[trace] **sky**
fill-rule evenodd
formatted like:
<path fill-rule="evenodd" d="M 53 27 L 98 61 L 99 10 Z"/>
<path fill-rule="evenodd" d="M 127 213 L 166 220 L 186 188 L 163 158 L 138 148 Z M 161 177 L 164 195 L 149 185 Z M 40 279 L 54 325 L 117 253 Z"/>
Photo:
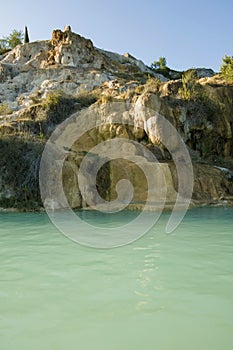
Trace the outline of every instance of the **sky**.
<path fill-rule="evenodd" d="M 233 22 L 233 0 L 195 0 L 145 0 L 141 1 L 135 0 L 118 0 L 112 1 L 102 0 L 98 1 L 90 0 L 49 1 L 41 0 L 37 1 L 27 0 L 1 2 L 0 11 L 0 38 L 9 35 L 13 29 L 24 30 L 24 26 L 27 25 L 31 41 L 51 39 L 52 29 L 63 29 L 65 25 L 71 25 L 72 31 L 92 40 L 95 46 L 105 50 L 117 52 L 121 54 L 127 52 L 149 65 L 155 60 L 162 56 L 166 58 L 168 66 L 173 69 L 180 70 L 200 67 L 211 68 L 218 72 L 222 61 L 222 57 L 226 55 L 233 55 L 233 32 L 232 28 Z"/>

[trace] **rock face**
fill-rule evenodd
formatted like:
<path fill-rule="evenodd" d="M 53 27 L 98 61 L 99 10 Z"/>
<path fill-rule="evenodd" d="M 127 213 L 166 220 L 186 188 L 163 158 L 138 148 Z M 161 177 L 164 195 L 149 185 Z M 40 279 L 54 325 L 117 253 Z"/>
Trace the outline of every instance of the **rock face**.
<path fill-rule="evenodd" d="M 168 80 L 161 75 L 156 74 L 142 62 L 132 57 L 127 57 L 95 48 L 90 40 L 72 32 L 68 25 L 63 32 L 59 29 L 53 31 L 51 40 L 34 42 L 18 46 L 4 56 L 0 62 L 0 103 L 6 101 L 13 111 L 17 111 L 30 104 L 30 96 L 37 94 L 41 97 L 46 96 L 47 92 L 53 90 L 61 90 L 70 95 L 76 95 L 83 91 L 90 91 L 106 82 L 114 80 L 119 76 L 132 76 L 136 74 L 145 80 L 148 73 L 162 80 Z"/>
<path fill-rule="evenodd" d="M 62 143 L 74 137 L 74 144 L 63 148 L 66 155 L 62 170 L 63 189 L 69 204 L 73 209 L 90 205 L 81 193 L 78 175 L 85 154 L 93 154 L 89 166 L 92 170 L 92 161 L 99 163 L 104 156 L 94 147 L 109 140 L 125 139 L 127 143 L 119 158 L 113 159 L 106 154 L 106 161 L 97 174 L 96 187 L 99 194 L 104 200 L 115 203 L 117 196 L 117 185 L 121 179 L 129 179 L 134 189 L 129 208 L 143 208 L 149 195 L 152 210 L 165 199 L 165 208 L 171 208 L 175 203 L 179 189 L 178 173 L 175 166 L 174 153 L 179 161 L 183 156 L 180 150 L 180 142 L 174 130 L 180 135 L 182 143 L 186 146 L 193 161 L 194 181 L 192 204 L 231 204 L 233 197 L 233 116 L 233 87 L 218 79 L 212 70 L 204 69 L 196 69 L 195 94 L 188 99 L 182 96 L 182 79 L 168 81 L 162 74 L 156 74 L 141 61 L 128 54 L 121 55 L 96 48 L 90 40 L 72 32 L 69 25 L 63 31 L 58 29 L 53 31 L 51 40 L 28 43 L 17 47 L 0 59 L 0 206 L 15 206 L 19 208 L 37 208 L 41 205 L 38 181 L 38 175 L 42 151 L 48 139 L 58 124 L 66 120 L 75 112 L 72 120 L 74 124 L 68 125 Z M 92 118 L 93 128 L 75 140 L 75 126 L 81 123 L 80 113 L 85 113 Z M 46 199 L 46 205 L 54 209 L 66 206 L 66 201 L 60 200 L 55 201 L 49 193 Z M 156 180 L 154 187 L 148 189 L 148 183 L 143 170 L 149 173 L 153 173 Z M 55 172 L 59 164 L 54 157 L 48 165 L 51 172 Z M 86 183 L 85 190 L 88 198 L 94 201 L 93 189 Z M 175 128 L 168 130 L 160 120 L 166 120 Z M 116 124 L 114 117 L 121 114 L 121 118 Z M 52 181 L 49 185 L 52 189 L 55 185 Z M 160 162 L 155 163 L 154 156 Z M 164 199 L 164 187 L 167 192 Z M 128 193 L 126 188 L 125 193 L 127 198 Z"/>
<path fill-rule="evenodd" d="M 47 61 L 50 65 L 55 63 L 60 64 L 67 66 L 76 67 L 79 65 L 91 63 L 94 61 L 94 55 L 95 57 L 94 48 L 92 42 L 76 34 L 72 33 L 72 32 L 69 26 L 66 26 L 64 32 L 60 30 L 54 30 L 52 34 L 52 38 L 51 42 L 53 47 L 49 54 Z"/>

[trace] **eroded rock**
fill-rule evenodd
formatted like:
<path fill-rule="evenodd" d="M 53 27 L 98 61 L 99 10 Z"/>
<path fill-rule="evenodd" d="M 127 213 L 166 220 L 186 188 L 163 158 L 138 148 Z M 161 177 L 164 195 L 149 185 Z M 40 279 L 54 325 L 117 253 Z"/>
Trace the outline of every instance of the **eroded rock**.
<path fill-rule="evenodd" d="M 87 207 L 87 203 L 82 198 L 77 177 L 77 173 L 84 155 L 97 145 L 109 139 L 124 139 L 128 142 L 121 154 L 130 154 L 131 160 L 110 160 L 98 174 L 97 185 L 100 196 L 109 201 L 115 201 L 117 183 L 128 176 L 135 190 L 132 204 L 132 208 L 142 208 L 148 197 L 148 188 L 144 173 L 135 165 L 138 161 L 145 170 L 157 173 L 157 185 L 150 192 L 153 198 L 152 202 L 161 202 L 164 197 L 163 188 L 167 188 L 166 206 L 170 208 L 174 205 L 178 193 L 177 173 L 172 160 L 172 153 L 179 154 L 179 144 L 177 136 L 165 127 L 163 120 L 169 121 L 177 131 L 188 148 L 194 162 L 194 186 L 193 199 L 194 203 L 220 203 L 232 200 L 233 193 L 231 173 L 233 169 L 233 122 L 232 115 L 233 87 L 212 75 L 214 71 L 203 69 L 196 70 L 203 95 L 198 99 L 184 100 L 179 92 L 183 82 L 179 79 L 170 81 L 162 75 L 156 74 L 141 61 L 128 54 L 122 55 L 98 49 L 93 45 L 92 41 L 72 32 L 70 26 L 66 26 L 63 31 L 59 29 L 53 31 L 51 40 L 34 42 L 18 46 L 10 52 L 0 58 L 0 103 L 5 102 L 13 113 L 0 116 L 0 129 L 2 137 L 11 139 L 13 143 L 22 137 L 25 143 L 25 155 L 31 154 L 30 144 L 45 143 L 57 124 L 67 118 L 75 111 L 87 108 L 94 124 L 93 128 L 72 144 L 70 148 L 65 150 L 68 154 L 63 167 L 63 183 L 67 201 L 59 197 L 56 202 L 49 191 L 45 203 L 48 208 L 54 209 L 65 208 L 68 204 L 73 208 Z M 17 189 L 0 173 L 0 192 L 5 198 L 17 196 Z M 51 100 L 52 109 L 48 102 L 51 93 L 62 92 L 64 106 Z M 75 137 L 76 129 L 72 125 L 67 127 L 62 141 Z M 160 161 L 157 170 L 153 170 L 153 154 Z M 149 88 L 146 82 L 149 74 L 155 78 Z M 144 146 L 145 149 L 132 146 L 130 140 Z M 75 122 L 80 126 L 79 114 L 73 116 Z M 55 172 L 57 165 L 55 161 L 50 171 Z M 92 196 L 92 189 L 87 187 L 88 197 Z M 24 162 L 24 152 L 21 153 L 19 162 Z M 0 158 L 7 160 L 9 155 L 3 153 Z M 102 125 L 95 127 L 96 120 L 101 120 Z M 114 122 L 115 115 L 119 115 L 119 123 Z M 97 159 L 101 155 L 94 152 L 93 158 Z M 51 189 L 56 186 L 56 182 L 51 182 Z M 152 151 L 150 157 L 146 150 Z M 230 168 L 227 172 L 221 169 Z M 88 118 L 83 122 L 88 124 Z"/>

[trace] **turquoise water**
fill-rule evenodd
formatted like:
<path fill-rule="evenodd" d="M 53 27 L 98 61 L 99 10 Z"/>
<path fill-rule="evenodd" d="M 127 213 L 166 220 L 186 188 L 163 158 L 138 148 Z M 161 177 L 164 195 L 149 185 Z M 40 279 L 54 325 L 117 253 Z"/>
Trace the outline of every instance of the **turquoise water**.
<path fill-rule="evenodd" d="M 102 350 L 129 349 L 190 350 L 195 349 L 204 350 L 233 349 L 233 208 L 203 208 L 190 211 L 178 229 L 171 236 L 163 233 L 169 214 L 165 213 L 153 229 L 143 237 L 132 244 L 120 248 L 104 250 L 83 247 L 70 241 L 57 231 L 45 214 L 1 213 L 0 218 L 1 253 L 0 258 L 1 273 L 0 282 L 0 350 L 29 350 L 87 349 Z M 81 214 L 85 219 L 99 224 L 112 225 L 112 221 L 91 212 Z M 128 212 L 116 217 L 116 225 L 127 218 L 131 219 L 136 214 Z"/>

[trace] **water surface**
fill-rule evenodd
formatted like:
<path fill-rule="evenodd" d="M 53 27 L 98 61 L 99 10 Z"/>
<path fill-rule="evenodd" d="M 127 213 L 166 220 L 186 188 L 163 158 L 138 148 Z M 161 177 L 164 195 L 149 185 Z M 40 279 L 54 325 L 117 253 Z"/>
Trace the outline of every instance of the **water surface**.
<path fill-rule="evenodd" d="M 203 208 L 189 211 L 184 221 L 172 235 L 163 234 L 169 215 L 165 213 L 153 229 L 143 237 L 132 244 L 116 249 L 95 249 L 83 247 L 69 240 L 57 231 L 45 214 L 0 213 L 0 269 L 0 350 L 7 350 L 48 350 L 69 349 L 92 350 L 138 349 L 181 350 L 232 349 L 233 335 L 233 208 Z M 128 212 L 109 220 L 105 216 L 91 212 L 81 213 L 83 218 L 99 225 L 118 225 L 128 217 L 129 221 L 135 214 Z"/>

